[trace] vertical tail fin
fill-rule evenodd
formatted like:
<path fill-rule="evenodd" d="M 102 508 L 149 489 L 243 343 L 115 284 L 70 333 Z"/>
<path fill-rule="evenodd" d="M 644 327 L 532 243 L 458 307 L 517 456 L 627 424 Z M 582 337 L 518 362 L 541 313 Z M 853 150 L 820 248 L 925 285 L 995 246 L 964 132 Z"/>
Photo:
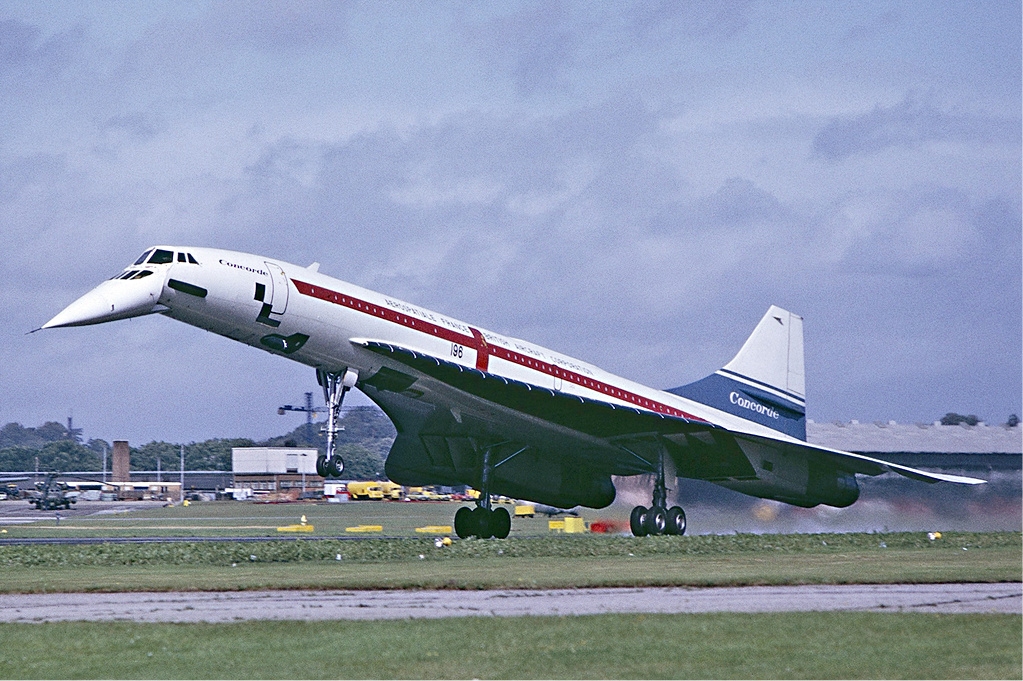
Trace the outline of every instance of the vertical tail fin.
<path fill-rule="evenodd" d="M 805 441 L 805 392 L 802 317 L 772 305 L 735 357 L 721 369 L 704 379 L 668 391 L 798 438 Z"/>

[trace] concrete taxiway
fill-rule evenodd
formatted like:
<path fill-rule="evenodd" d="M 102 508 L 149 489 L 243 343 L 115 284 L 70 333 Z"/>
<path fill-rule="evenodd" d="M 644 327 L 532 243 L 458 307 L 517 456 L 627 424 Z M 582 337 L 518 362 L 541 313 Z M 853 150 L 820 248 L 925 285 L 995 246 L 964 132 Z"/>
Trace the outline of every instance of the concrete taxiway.
<path fill-rule="evenodd" d="M 206 622 L 231 622 L 246 620 L 366 620 L 482 616 L 579 615 L 621 613 L 789 612 L 796 611 L 868 611 L 944 613 L 1023 613 L 1023 586 L 1019 583 L 996 584 L 856 585 L 822 585 L 686 588 L 612 588 L 588 589 L 459 591 L 447 590 L 398 591 L 285 591 L 126 593 L 0 594 L 0 622 L 36 623 L 62 621 Z"/>

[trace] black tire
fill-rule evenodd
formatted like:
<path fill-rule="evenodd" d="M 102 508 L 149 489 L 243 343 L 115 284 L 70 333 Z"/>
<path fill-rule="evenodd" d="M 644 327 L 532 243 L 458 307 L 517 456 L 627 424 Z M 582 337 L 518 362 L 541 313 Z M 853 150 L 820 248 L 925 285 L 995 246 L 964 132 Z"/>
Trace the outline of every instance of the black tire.
<path fill-rule="evenodd" d="M 316 473 L 321 477 L 325 478 L 329 476 L 329 472 L 326 465 L 326 455 L 319 455 L 316 460 Z"/>
<path fill-rule="evenodd" d="M 339 456 L 335 456 L 327 463 L 328 473 L 335 478 L 341 478 L 344 467 L 343 459 Z"/>
<path fill-rule="evenodd" d="M 630 517 L 630 528 L 634 536 L 641 537 L 647 535 L 646 524 L 647 508 L 643 506 L 637 506 L 633 508 Z"/>
<path fill-rule="evenodd" d="M 511 517 L 507 509 L 503 508 L 499 508 L 492 511 L 491 522 L 492 533 L 494 538 L 500 539 L 504 539 L 509 536 L 511 527 Z"/>
<path fill-rule="evenodd" d="M 461 539 L 465 539 L 473 534 L 473 518 L 472 509 L 468 507 L 461 507 L 455 512 L 454 523 L 455 534 Z"/>
<path fill-rule="evenodd" d="M 487 539 L 493 536 L 493 528 L 491 522 L 491 512 L 481 507 L 472 510 L 473 517 L 474 535 L 481 539 Z"/>
<path fill-rule="evenodd" d="M 647 512 L 644 524 L 648 535 L 655 536 L 664 534 L 666 526 L 667 514 L 666 510 L 662 507 L 653 507 Z"/>
<path fill-rule="evenodd" d="M 684 511 L 681 507 L 675 506 L 670 509 L 667 513 L 666 524 L 666 534 L 678 536 L 684 535 L 686 530 L 686 517 Z"/>

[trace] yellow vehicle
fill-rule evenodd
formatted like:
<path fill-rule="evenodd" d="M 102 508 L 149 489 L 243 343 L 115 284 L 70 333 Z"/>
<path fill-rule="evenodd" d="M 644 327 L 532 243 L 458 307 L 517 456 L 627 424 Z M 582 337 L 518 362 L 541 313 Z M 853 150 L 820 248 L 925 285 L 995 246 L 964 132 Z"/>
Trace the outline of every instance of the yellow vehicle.
<path fill-rule="evenodd" d="M 384 500 L 401 500 L 403 496 L 403 487 L 396 483 L 389 481 L 378 482 L 381 489 Z"/>
<path fill-rule="evenodd" d="M 447 501 L 451 500 L 451 495 L 438 493 L 434 487 L 409 487 L 404 498 L 410 501 Z"/>
<path fill-rule="evenodd" d="M 384 497 L 384 493 L 380 483 L 375 481 L 368 481 L 364 482 L 349 482 L 347 485 L 347 490 L 351 500 L 382 500 Z"/>
<path fill-rule="evenodd" d="M 405 494 L 405 501 L 424 501 L 429 500 L 429 496 L 422 486 L 413 486 L 408 488 Z"/>

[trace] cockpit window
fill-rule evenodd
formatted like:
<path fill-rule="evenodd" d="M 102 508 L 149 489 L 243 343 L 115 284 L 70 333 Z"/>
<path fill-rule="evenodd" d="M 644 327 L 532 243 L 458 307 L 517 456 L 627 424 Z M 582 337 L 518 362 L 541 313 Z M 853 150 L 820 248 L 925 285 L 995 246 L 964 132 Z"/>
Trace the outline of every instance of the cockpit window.
<path fill-rule="evenodd" d="M 199 264 L 196 260 L 192 255 L 193 254 L 189 253 L 187 255 L 188 262 L 192 264 Z"/>
<path fill-rule="evenodd" d="M 153 250 L 151 249 L 144 252 L 133 264 L 135 265 L 139 265 L 143 263 Z"/>
<path fill-rule="evenodd" d="M 154 273 L 150 270 L 142 270 L 130 269 L 132 270 L 125 271 L 114 277 L 111 279 L 118 280 L 131 280 L 144 278 Z"/>
<path fill-rule="evenodd" d="M 174 252 L 160 249 L 156 249 L 148 261 L 149 264 L 165 264 L 172 263 L 174 258 Z"/>

